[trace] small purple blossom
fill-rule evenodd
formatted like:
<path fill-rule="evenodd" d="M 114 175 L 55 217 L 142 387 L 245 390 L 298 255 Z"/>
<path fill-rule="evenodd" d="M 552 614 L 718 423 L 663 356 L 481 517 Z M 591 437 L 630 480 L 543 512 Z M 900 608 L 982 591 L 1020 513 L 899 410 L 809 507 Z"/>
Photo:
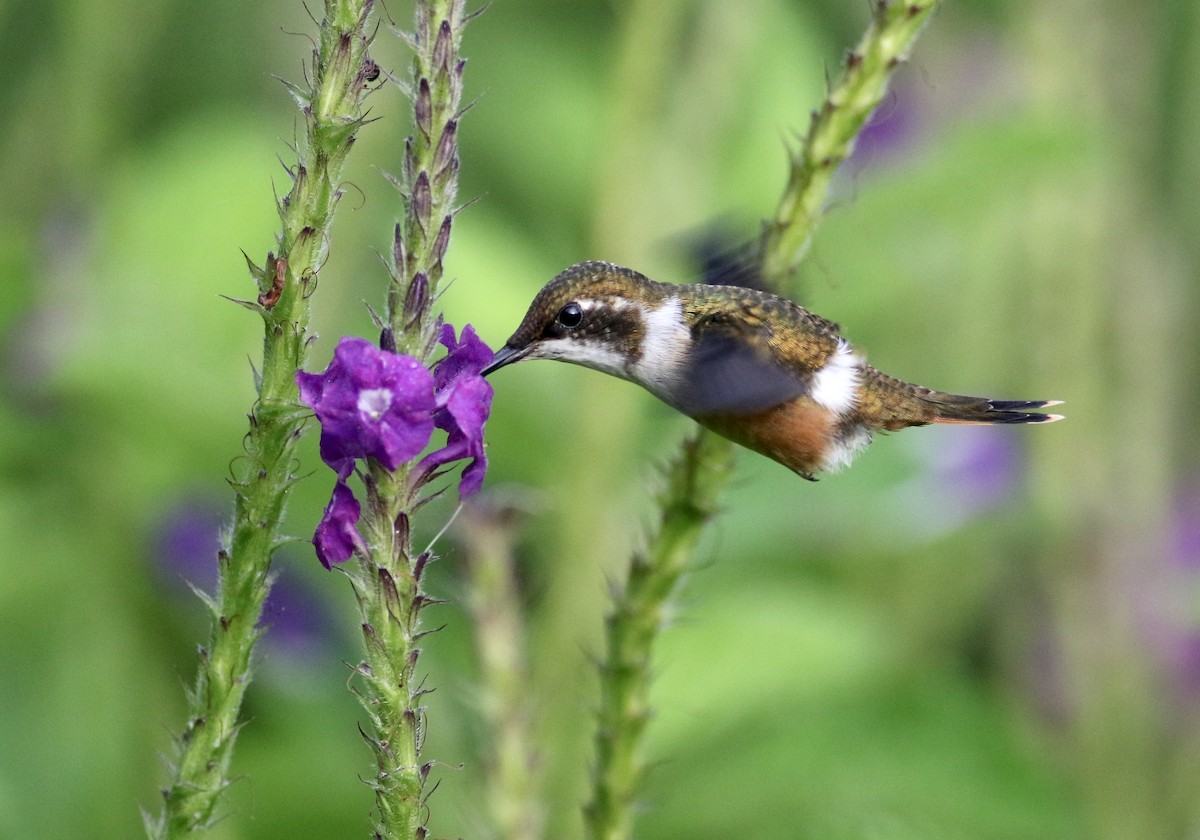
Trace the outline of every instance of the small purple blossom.
<path fill-rule="evenodd" d="M 349 475 L 355 459 L 371 457 L 391 471 L 421 452 L 428 443 L 434 426 L 432 413 L 437 407 L 431 373 L 417 359 L 383 351 L 364 339 L 344 337 L 338 344 L 332 361 L 324 374 L 296 373 L 301 400 L 312 408 L 321 424 L 321 457 L 342 479 Z"/>
<path fill-rule="evenodd" d="M 1020 486 L 1025 467 L 1023 457 L 1014 437 L 998 426 L 949 429 L 935 441 L 931 437 L 914 439 L 908 444 L 919 461 L 919 470 L 913 478 L 896 488 L 896 508 L 900 515 L 895 533 L 906 533 L 922 541 L 935 539 L 964 527 L 973 520 L 1002 507 L 1013 498 Z"/>
<path fill-rule="evenodd" d="M 229 514 L 221 506 L 205 498 L 190 495 L 172 502 L 161 516 L 154 545 L 154 555 L 161 561 L 157 568 L 168 586 L 186 593 L 190 586 L 208 592 L 214 591 L 217 583 L 217 554 L 222 546 L 221 531 Z"/>
<path fill-rule="evenodd" d="M 327 605 L 298 573 L 292 564 L 281 564 L 269 593 L 264 601 L 260 625 L 266 632 L 265 641 L 272 647 L 272 653 L 277 653 L 293 664 L 307 660 L 326 662 L 327 653 L 336 638 L 335 623 Z"/>
<path fill-rule="evenodd" d="M 427 445 L 435 427 L 447 432 L 447 444 L 424 457 L 414 474 L 414 486 L 420 486 L 439 467 L 464 458 L 472 459 L 460 478 L 459 495 L 464 498 L 480 490 L 487 466 L 482 434 L 490 411 L 492 388 L 479 374 L 494 356 L 468 324 L 457 339 L 452 325 L 443 325 L 439 340 L 449 351 L 431 372 L 414 357 L 383 351 L 364 339 L 342 338 L 324 374 L 296 373 L 301 400 L 312 408 L 321 424 L 321 458 L 339 477 L 312 542 L 324 566 L 346 561 L 363 542 L 356 528 L 362 509 L 345 480 L 353 473 L 355 460 L 372 458 L 391 472 L 417 456 Z"/>
<path fill-rule="evenodd" d="M 418 474 L 424 478 L 442 465 L 468 457 L 474 460 L 464 469 L 459 484 L 460 499 L 472 495 L 480 489 L 486 469 L 486 458 L 483 442 L 483 428 L 489 413 L 492 394 L 491 386 L 479 376 L 462 378 L 449 393 L 444 407 L 435 416 L 436 425 L 448 433 L 447 446 L 428 454 L 418 466 Z"/>
<path fill-rule="evenodd" d="M 230 515 L 225 506 L 197 494 L 188 494 L 166 504 L 157 526 L 152 549 L 156 561 L 154 570 L 172 596 L 190 595 L 193 590 L 215 593 L 218 583 L 218 553 L 222 546 L 222 531 L 227 529 Z M 274 582 L 265 600 L 259 626 L 266 632 L 265 643 L 295 661 L 304 658 L 321 645 L 328 644 L 333 634 L 331 620 L 325 604 L 300 581 L 289 563 L 278 563 L 273 568 Z"/>
<path fill-rule="evenodd" d="M 486 469 L 486 456 L 483 444 L 483 430 L 490 411 L 492 388 L 479 374 L 492 360 L 493 352 L 477 337 L 471 325 L 464 326 L 460 340 L 456 340 L 453 325 L 445 324 L 439 340 L 448 350 L 448 354 L 436 367 L 434 373 L 437 390 L 438 410 L 434 417 L 436 426 L 448 433 L 447 446 L 426 456 L 418 467 L 418 475 L 424 478 L 442 465 L 468 457 L 474 459 L 463 471 L 459 486 L 460 499 L 472 495 L 480 490 Z"/>
<path fill-rule="evenodd" d="M 362 540 L 356 529 L 361 513 L 361 507 L 350 488 L 340 477 L 335 485 L 331 498 L 317 527 L 312 541 L 319 560 L 328 569 L 335 563 L 344 562 L 352 556 L 355 548 L 361 545 Z"/>

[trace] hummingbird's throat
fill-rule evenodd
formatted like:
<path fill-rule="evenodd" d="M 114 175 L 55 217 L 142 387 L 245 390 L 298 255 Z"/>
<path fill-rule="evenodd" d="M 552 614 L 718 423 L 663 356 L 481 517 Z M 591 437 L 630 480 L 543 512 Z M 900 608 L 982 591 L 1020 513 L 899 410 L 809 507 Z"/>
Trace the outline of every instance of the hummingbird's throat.
<path fill-rule="evenodd" d="M 571 363 L 594 369 L 621 378 L 627 379 L 631 378 L 628 368 L 628 357 L 617 350 L 614 346 L 600 338 L 590 337 L 567 337 L 540 341 L 528 355 L 528 358 L 552 359 Z"/>

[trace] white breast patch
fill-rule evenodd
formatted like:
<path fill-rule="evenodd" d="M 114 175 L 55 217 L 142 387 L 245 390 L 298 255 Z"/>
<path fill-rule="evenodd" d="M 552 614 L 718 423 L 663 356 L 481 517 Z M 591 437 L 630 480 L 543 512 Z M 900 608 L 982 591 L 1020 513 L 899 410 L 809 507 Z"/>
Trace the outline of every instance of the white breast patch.
<path fill-rule="evenodd" d="M 643 333 L 640 357 L 631 370 L 633 377 L 662 399 L 673 393 L 683 373 L 684 364 L 691 341 L 691 334 L 684 321 L 682 302 L 678 297 L 670 297 L 656 307 L 642 309 Z"/>
<path fill-rule="evenodd" d="M 862 360 L 845 339 L 839 339 L 836 351 L 813 377 L 811 396 L 815 402 L 840 416 L 849 412 L 856 405 L 861 378 Z"/>

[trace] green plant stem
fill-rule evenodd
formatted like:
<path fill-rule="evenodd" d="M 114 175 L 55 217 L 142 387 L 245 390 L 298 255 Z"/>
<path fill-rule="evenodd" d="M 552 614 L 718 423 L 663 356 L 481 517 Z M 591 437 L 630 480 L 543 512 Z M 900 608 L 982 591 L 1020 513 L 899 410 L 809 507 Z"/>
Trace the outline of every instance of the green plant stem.
<path fill-rule="evenodd" d="M 661 517 L 657 528 L 650 534 L 646 551 L 633 557 L 626 586 L 614 596 L 614 608 L 607 621 L 605 656 L 600 667 L 601 687 L 592 800 L 584 812 L 591 840 L 626 840 L 632 836 L 634 807 L 645 769 L 640 747 L 650 715 L 648 700 L 652 646 L 662 627 L 664 611 L 683 574 L 703 528 L 716 512 L 716 503 L 732 472 L 733 444 L 702 428 L 689 438 L 667 469 L 668 489 L 660 498 Z M 903 3 L 878 0 L 867 33 L 847 58 L 844 73 L 813 116 L 808 135 L 793 157 L 788 182 L 772 222 L 764 229 L 759 255 L 762 278 L 776 288 L 784 288 L 809 249 L 834 170 L 850 153 L 856 136 L 875 107 L 882 101 L 892 72 L 903 62 L 938 0 Z"/>
<path fill-rule="evenodd" d="M 371 553 L 360 560 L 358 573 L 349 572 L 360 609 L 365 658 L 357 669 L 363 688 L 357 694 L 370 719 L 370 731 L 362 734 L 375 753 L 377 773 L 371 784 L 376 796 L 377 818 L 374 835 L 383 838 L 423 838 L 422 793 L 429 768 L 419 762 L 423 722 L 419 688 L 413 684 L 417 655 L 418 621 L 422 600 L 419 587 L 420 572 L 409 559 L 412 554 L 406 514 L 389 520 L 386 515 L 363 516 L 362 531 Z M 406 469 L 391 475 L 376 466 L 368 481 L 370 500 L 380 514 L 379 504 L 395 498 L 405 498 Z"/>
<path fill-rule="evenodd" d="M 376 773 L 370 783 L 376 795 L 375 837 L 413 839 L 426 837 L 424 790 L 431 763 L 420 760 L 424 731 L 423 690 L 415 677 L 421 632 L 418 613 L 430 601 L 421 592 L 421 575 L 429 556 L 414 554 L 411 540 L 410 517 L 421 502 L 422 487 L 411 485 L 409 464 L 392 474 L 373 462 L 365 478 L 368 498 L 360 526 L 368 551 L 359 554 L 357 565 L 346 570 L 358 601 L 364 644 L 364 661 L 357 667 L 357 693 L 371 725 L 362 735 L 375 753 Z M 414 135 L 407 141 L 401 175 L 391 178 L 405 198 L 405 215 L 395 228 L 381 344 L 387 349 L 414 356 L 429 364 L 442 322 L 433 309 L 453 219 L 459 161 L 456 137 L 464 66 L 459 54 L 462 32 L 467 20 L 464 0 L 421 0 L 416 5 L 414 29 L 400 34 L 415 52 L 412 79 L 407 88 L 413 104 Z"/>
<path fill-rule="evenodd" d="M 732 448 L 720 437 L 699 431 L 683 443 L 681 450 L 665 469 L 666 486 L 658 498 L 661 517 L 644 553 L 635 554 L 625 586 L 614 598 L 614 608 L 606 623 L 606 656 L 600 667 L 601 691 L 596 742 L 597 754 L 592 803 L 584 810 L 589 836 L 598 840 L 615 840 L 632 837 L 634 805 L 645 767 L 640 744 L 651 714 L 648 699 L 652 647 L 664 623 L 670 598 L 690 565 L 692 554 L 704 526 L 717 512 L 717 499 L 733 469 Z"/>
<path fill-rule="evenodd" d="M 277 237 L 278 256 L 269 253 L 263 266 L 250 265 L 260 293 L 257 302 L 241 302 L 263 316 L 265 331 L 262 367 L 242 458 L 231 481 L 237 500 L 231 537 L 219 556 L 219 588 L 215 599 L 204 597 L 213 619 L 210 642 L 200 650 L 196 682 L 189 695 L 188 723 L 178 739 L 178 751 L 160 815 L 145 820 L 151 837 L 174 837 L 209 826 L 221 793 L 230 784 L 228 772 L 240 724 L 238 718 L 244 693 L 251 678 L 251 653 L 261 631 L 257 625 L 270 584 L 270 559 L 277 544 L 288 490 L 294 481 L 293 451 L 308 412 L 299 410 L 294 376 L 305 358 L 310 295 L 327 251 L 333 214 L 340 195 L 340 171 L 362 121 L 362 102 L 369 90 L 372 65 L 366 55 L 371 38 L 368 20 L 374 0 L 327 0 L 308 87 L 288 86 L 303 112 L 306 134 L 299 146 L 291 190 L 279 204 L 282 227 Z"/>
<path fill-rule="evenodd" d="M 465 535 L 468 578 L 466 606 L 472 620 L 480 672 L 479 703 L 488 736 L 489 750 L 486 766 L 487 807 L 497 837 L 503 840 L 536 840 L 543 836 L 544 813 L 538 800 L 539 776 L 530 725 L 534 704 L 530 695 L 530 673 L 525 657 L 526 641 L 525 623 L 512 550 L 519 514 L 518 509 L 473 503 L 464 513 L 461 531 Z"/>
<path fill-rule="evenodd" d="M 886 94 L 888 83 L 895 69 L 903 63 L 940 0 L 875 0 L 872 20 L 859 44 L 846 57 L 842 74 L 812 116 L 809 129 L 801 147 L 792 154 L 789 178 L 773 219 L 765 228 L 761 245 L 762 275 L 777 288 L 784 288 L 806 254 L 823 211 L 829 184 L 840 163 L 849 156 L 859 131 Z"/>

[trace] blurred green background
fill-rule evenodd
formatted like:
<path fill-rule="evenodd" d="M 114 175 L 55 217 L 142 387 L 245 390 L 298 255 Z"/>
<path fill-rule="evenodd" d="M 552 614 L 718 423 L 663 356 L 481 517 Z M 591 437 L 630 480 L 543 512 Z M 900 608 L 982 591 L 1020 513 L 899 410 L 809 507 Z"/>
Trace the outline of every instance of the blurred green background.
<path fill-rule="evenodd" d="M 812 484 L 745 452 L 659 655 L 641 838 L 1186 838 L 1200 831 L 1200 468 L 1196 265 L 1200 246 L 1200 6 L 1189 0 L 1153 3 L 959 1 L 940 10 L 840 179 L 796 292 L 892 374 L 947 390 L 1014 398 L 1063 398 L 1068 421 L 1044 429 L 918 429 L 878 440 L 850 471 Z M 0 102 L 0 376 L 0 837 L 136 837 L 139 805 L 153 808 L 206 623 L 184 580 L 210 587 L 216 536 L 232 505 L 224 480 L 245 432 L 260 321 L 218 295 L 253 296 L 239 248 L 261 261 L 276 229 L 271 187 L 282 188 L 297 113 L 275 75 L 299 79 L 314 28 L 299 1 L 15 0 L 1 5 Z M 502 344 L 543 282 L 571 262 L 600 257 L 673 281 L 692 278 L 683 245 L 715 221 L 734 239 L 752 237 L 784 186 L 785 153 L 869 17 L 867 2 L 776 0 L 577 2 L 500 0 L 466 30 L 467 96 L 476 102 L 462 128 L 462 199 L 480 199 L 458 218 L 447 268 L 446 317 Z M 651 519 L 655 469 L 690 426 L 637 388 L 579 368 L 538 362 L 496 376 L 487 491 L 527 506 L 516 549 L 530 632 L 530 704 L 550 838 L 581 837 L 601 624 L 608 592 Z M 301 539 L 283 552 L 228 799 L 213 838 L 364 837 L 372 801 L 344 663 L 358 659 L 353 603 L 346 581 L 319 568 L 306 541 L 331 487 L 310 435 L 288 526 Z M 379 171 L 399 168 L 408 104 L 390 87 L 369 100 L 377 121 L 360 134 L 315 307 L 312 369 L 324 367 L 339 334 L 369 335 L 386 276 L 379 260 L 400 202 Z M 442 783 L 429 803 L 433 836 L 486 838 L 476 666 L 462 599 L 462 534 L 450 533 L 428 585 L 449 602 L 423 614 L 446 629 L 427 639 L 421 664 L 431 686 L 427 748 Z M 409 59 L 385 28 L 372 54 L 404 75 Z M 450 511 L 444 506 L 422 520 L 432 536 Z M 387 12 L 405 25 L 411 4 L 389 3 Z"/>

